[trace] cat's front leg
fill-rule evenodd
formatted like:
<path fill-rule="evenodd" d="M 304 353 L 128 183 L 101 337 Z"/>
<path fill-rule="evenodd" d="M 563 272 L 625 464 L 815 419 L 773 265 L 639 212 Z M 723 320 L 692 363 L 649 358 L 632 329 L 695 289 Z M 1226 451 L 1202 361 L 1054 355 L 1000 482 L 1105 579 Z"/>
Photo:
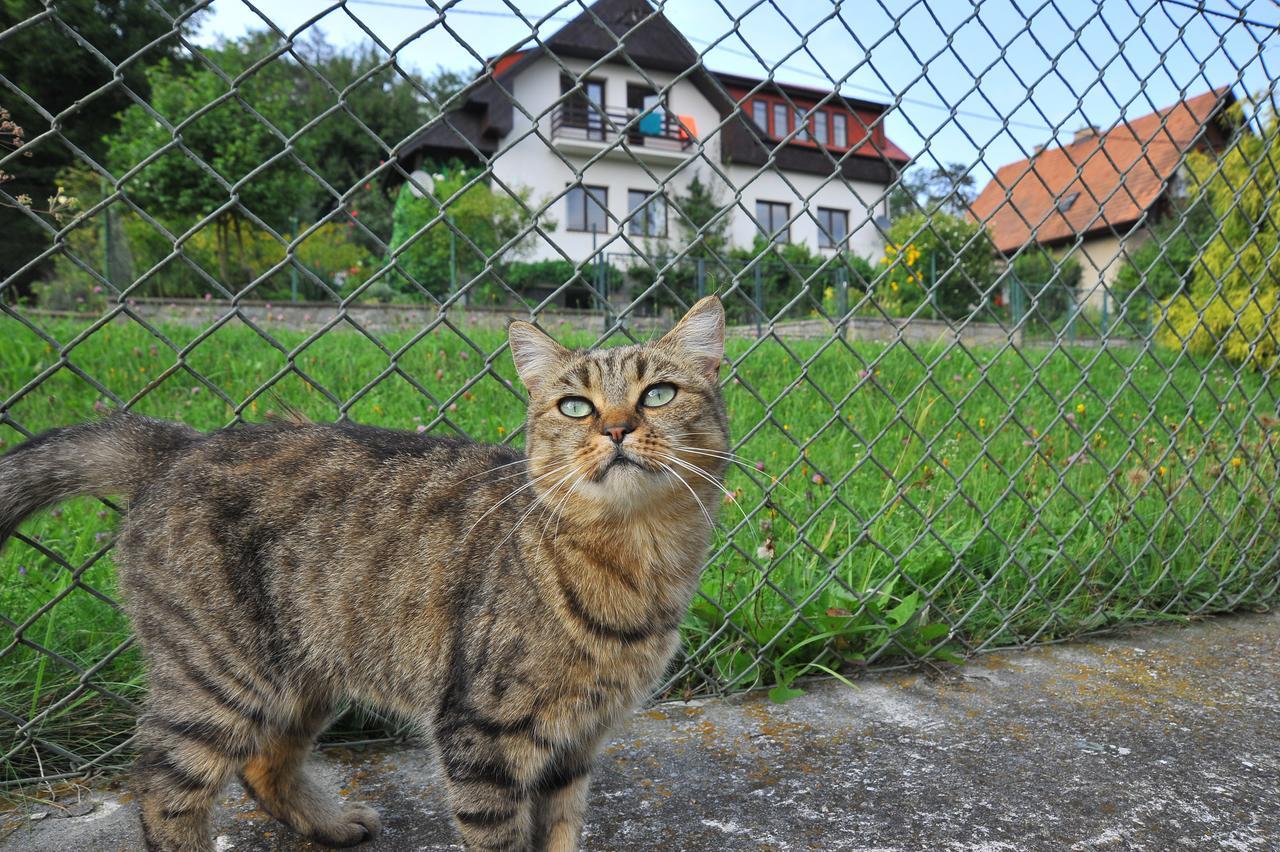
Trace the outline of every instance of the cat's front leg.
<path fill-rule="evenodd" d="M 532 848 L 534 829 L 533 786 L 549 755 L 529 739 L 523 731 L 508 731 L 491 723 L 455 719 L 443 724 L 437 722 L 435 733 L 436 746 L 445 778 L 449 804 L 466 850 L 506 850 L 524 852 Z"/>
<path fill-rule="evenodd" d="M 534 839 L 532 847 L 540 852 L 577 852 L 584 821 L 594 748 L 583 750 L 572 756 L 558 756 L 549 763 L 538 783 L 533 799 Z"/>
<path fill-rule="evenodd" d="M 501 723 L 476 717 L 466 719 L 456 718 L 435 727 L 436 745 L 445 777 L 449 803 L 466 849 L 565 852 L 577 850 L 584 817 L 595 742 L 567 747 L 554 745 L 534 733 L 532 722 Z"/>

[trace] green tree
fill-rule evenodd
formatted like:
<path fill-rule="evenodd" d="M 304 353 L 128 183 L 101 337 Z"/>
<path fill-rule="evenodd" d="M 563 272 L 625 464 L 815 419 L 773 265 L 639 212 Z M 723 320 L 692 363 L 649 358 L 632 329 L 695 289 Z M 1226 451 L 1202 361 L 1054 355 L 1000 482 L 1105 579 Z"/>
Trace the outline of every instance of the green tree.
<path fill-rule="evenodd" d="M 935 207 L 941 212 L 956 216 L 964 216 L 976 195 L 976 181 L 969 167 L 961 163 L 950 163 L 931 168 L 920 166 L 905 172 L 889 194 L 889 219 L 894 220 L 917 213 L 932 211 Z"/>
<path fill-rule="evenodd" d="M 275 35 L 254 33 L 204 52 L 216 69 L 204 63 L 161 62 L 148 71 L 152 107 L 172 125 L 181 125 L 181 146 L 174 146 L 171 132 L 138 105 L 123 113 L 119 130 L 107 138 L 108 160 L 116 174 L 147 163 L 123 185 L 131 199 L 177 234 L 210 217 L 217 279 L 236 289 L 256 280 L 265 270 L 253 245 L 272 236 L 257 223 L 285 235 L 301 224 L 326 218 L 337 224 L 362 224 L 347 233 L 368 251 L 380 255 L 391 232 L 391 204 L 380 187 L 365 177 L 390 155 L 389 148 L 418 129 L 439 102 L 419 94 L 420 87 L 439 94 L 457 86 L 457 75 L 442 74 L 433 84 L 379 68 L 378 56 L 370 47 L 339 53 L 317 36 L 295 47 L 298 60 L 281 56 L 261 64 L 279 48 Z M 151 247 L 147 261 L 164 258 L 172 248 L 136 221 L 130 230 L 140 242 Z"/>
<path fill-rule="evenodd" d="M 1149 238 L 1126 256 L 1110 287 L 1110 295 L 1115 303 L 1118 322 L 1141 329 L 1146 327 L 1152 313 L 1152 305 L 1169 299 L 1183 292 L 1190 283 L 1196 261 L 1214 234 L 1216 221 L 1208 204 L 1200 201 L 1178 208 L 1151 228 Z"/>
<path fill-rule="evenodd" d="M 882 265 L 888 268 L 882 278 L 883 286 L 876 297 L 887 311 L 909 314 L 926 301 L 939 315 L 956 319 L 969 316 L 988 299 L 997 275 L 994 248 L 983 226 L 960 216 L 943 213 L 927 216 L 922 212 L 899 217 L 891 226 Z"/>
<path fill-rule="evenodd" d="M 0 32 L 7 32 L 0 44 L 0 68 L 11 85 L 17 87 L 48 113 L 57 117 L 60 136 L 100 163 L 106 149 L 102 138 L 116 129 L 118 114 L 133 102 L 126 89 L 145 99 L 150 94 L 146 70 L 155 63 L 178 54 L 181 36 L 198 27 L 199 14 L 175 26 L 165 12 L 176 16 L 190 4 L 171 0 L 58 0 L 54 14 L 25 27 L 17 26 L 46 11 L 44 4 L 28 0 L 0 0 Z M 70 146 L 51 140 L 29 147 L 29 154 L 7 169 L 15 178 L 3 188 L 13 196 L 28 195 L 39 205 L 56 192 L 59 172 L 82 161 Z M 4 228 L 0 228 L 0 280 L 29 263 L 48 248 L 51 236 L 30 217 L 6 211 Z M 40 111 L 6 89 L 0 96 L 0 103 L 31 140 L 50 130 Z M 11 282 L 25 290 L 33 278 L 50 270 L 47 260 Z M 68 35 L 63 25 L 95 48 L 108 62 L 100 61 Z M 117 72 L 122 85 L 109 86 Z M 107 63 L 122 64 L 116 72 Z"/>
<path fill-rule="evenodd" d="M 1165 345 L 1203 355 L 1223 354 L 1230 360 L 1270 371 L 1275 369 L 1280 355 L 1280 218 L 1277 194 L 1280 190 L 1280 136 L 1275 115 L 1271 115 L 1259 133 L 1241 132 L 1217 161 L 1198 153 L 1187 160 L 1193 180 L 1192 196 L 1202 198 L 1221 227 L 1192 264 L 1189 287 L 1165 302 L 1165 313 L 1157 331 L 1157 339 Z"/>
<path fill-rule="evenodd" d="M 407 182 L 401 187 L 395 206 L 388 264 L 395 266 L 387 281 L 400 294 L 419 295 L 423 289 L 439 299 L 449 294 L 452 280 L 461 287 L 478 278 L 476 294 L 491 302 L 497 283 L 481 275 L 490 263 L 501 274 L 502 267 L 522 257 L 526 248 L 518 244 L 503 250 L 503 246 L 516 237 L 527 227 L 528 191 L 518 190 L 516 197 L 495 192 L 484 182 L 462 189 L 476 174 L 473 170 L 463 169 L 449 173 L 436 173 L 434 195 L 418 197 Z M 443 203 L 448 220 L 439 219 Z"/>

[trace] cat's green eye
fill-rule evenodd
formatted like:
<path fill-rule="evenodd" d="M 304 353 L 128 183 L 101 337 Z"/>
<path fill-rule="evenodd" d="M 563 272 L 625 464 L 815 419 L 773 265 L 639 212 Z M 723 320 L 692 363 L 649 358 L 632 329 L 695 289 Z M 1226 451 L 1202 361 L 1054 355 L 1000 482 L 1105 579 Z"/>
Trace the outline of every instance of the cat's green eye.
<path fill-rule="evenodd" d="M 642 396 L 641 402 L 643 406 L 651 408 L 663 406 L 671 401 L 676 396 L 676 387 L 668 383 L 658 383 L 645 390 Z"/>
<path fill-rule="evenodd" d="M 590 401 L 581 397 L 566 397 L 559 402 L 558 407 L 561 413 L 568 417 L 576 419 L 586 417 L 594 411 L 594 408 Z"/>

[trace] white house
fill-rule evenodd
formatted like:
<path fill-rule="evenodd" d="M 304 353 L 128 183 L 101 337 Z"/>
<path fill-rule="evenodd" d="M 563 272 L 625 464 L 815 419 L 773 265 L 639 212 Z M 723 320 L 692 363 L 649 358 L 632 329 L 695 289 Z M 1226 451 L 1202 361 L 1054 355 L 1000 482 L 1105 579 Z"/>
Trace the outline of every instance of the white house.
<path fill-rule="evenodd" d="M 695 174 L 733 209 L 728 234 L 732 245 L 749 247 L 762 232 L 777 241 L 804 242 L 817 252 L 848 251 L 869 258 L 881 254 L 883 241 L 874 221 L 888 212 L 885 193 L 909 158 L 884 135 L 885 106 L 825 91 L 711 72 L 702 66 L 696 50 L 647 0 L 600 0 L 540 44 L 493 59 L 459 108 L 444 113 L 401 147 L 397 159 L 405 172 L 455 157 L 486 165 L 498 184 L 529 189 L 534 202 L 548 202 L 553 229 L 532 236 L 526 258 L 582 261 L 605 251 L 612 263 L 617 257 L 677 251 L 684 242 L 668 202 L 684 193 Z"/>

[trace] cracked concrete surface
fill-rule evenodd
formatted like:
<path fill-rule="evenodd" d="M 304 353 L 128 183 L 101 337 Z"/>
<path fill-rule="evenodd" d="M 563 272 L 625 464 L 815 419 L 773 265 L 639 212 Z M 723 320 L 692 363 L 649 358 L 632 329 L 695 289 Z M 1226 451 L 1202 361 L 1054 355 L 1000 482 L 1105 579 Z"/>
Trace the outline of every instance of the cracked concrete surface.
<path fill-rule="evenodd" d="M 692 705 L 665 705 L 639 713 L 612 741 L 600 758 L 583 847 L 590 850 L 965 850 L 1280 850 L 1280 613 L 1219 618 L 1187 626 L 1143 630 L 1103 640 L 986 655 L 943 676 L 912 673 L 869 676 L 852 689 L 834 682 L 811 684 L 806 695 L 779 707 L 759 693 Z M 369 801 L 382 811 L 386 828 L 372 850 L 441 850 L 458 848 L 436 783 L 433 759 L 422 749 L 325 750 L 314 759 L 319 771 L 342 795 Z M 140 849 L 133 804 L 108 784 L 71 812 L 34 804 L 0 814 L 0 846 L 16 850 Z M 252 852 L 314 848 L 255 810 L 238 788 L 228 788 L 216 818 L 218 849 Z"/>

